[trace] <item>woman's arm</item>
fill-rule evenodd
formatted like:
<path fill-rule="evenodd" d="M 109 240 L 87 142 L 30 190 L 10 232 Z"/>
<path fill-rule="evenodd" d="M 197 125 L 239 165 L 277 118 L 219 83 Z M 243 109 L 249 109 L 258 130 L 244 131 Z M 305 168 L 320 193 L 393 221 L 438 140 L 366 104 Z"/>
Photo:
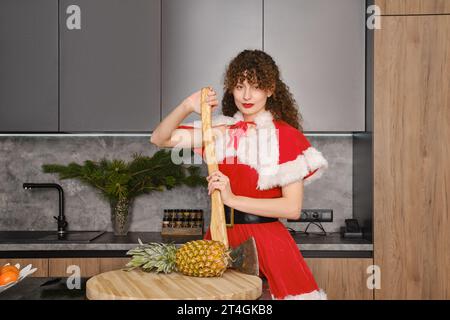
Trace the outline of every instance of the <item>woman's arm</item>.
<path fill-rule="evenodd" d="M 156 127 L 151 136 L 150 142 L 160 147 L 177 147 L 181 148 L 202 147 L 202 132 L 201 128 L 183 129 L 176 129 L 188 115 L 193 112 L 201 115 L 200 100 L 201 91 L 197 91 L 188 97 L 165 117 L 161 123 Z M 218 106 L 217 96 L 214 90 L 211 88 L 209 89 L 206 101 L 211 107 L 211 112 Z"/>
<path fill-rule="evenodd" d="M 172 110 L 170 114 L 164 118 L 154 130 L 151 136 L 150 142 L 160 147 L 172 147 L 179 146 L 180 148 L 201 146 L 201 129 L 176 129 L 180 124 L 192 111 L 189 105 L 184 101 L 173 110 Z M 196 141 L 199 145 L 195 145 Z"/>
<path fill-rule="evenodd" d="M 297 181 L 282 187 L 282 197 L 278 198 L 263 199 L 239 196 L 231 196 L 227 205 L 241 211 L 261 216 L 268 217 L 295 219 L 300 218 L 303 199 L 303 190 L 304 186 L 303 181 Z"/>

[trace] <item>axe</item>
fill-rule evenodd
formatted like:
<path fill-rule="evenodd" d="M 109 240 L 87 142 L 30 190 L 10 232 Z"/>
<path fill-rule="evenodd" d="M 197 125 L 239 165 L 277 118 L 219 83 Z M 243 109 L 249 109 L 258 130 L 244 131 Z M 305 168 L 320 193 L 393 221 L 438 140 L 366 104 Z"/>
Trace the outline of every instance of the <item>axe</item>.
<path fill-rule="evenodd" d="M 201 101 L 202 141 L 205 148 L 205 158 L 208 169 L 208 174 L 218 170 L 218 165 L 216 159 L 214 143 L 212 131 L 211 108 L 206 101 L 209 88 L 202 88 L 201 93 Z M 232 263 L 231 267 L 243 273 L 259 276 L 259 265 L 256 244 L 254 238 L 250 238 L 237 247 L 232 249 L 230 255 L 232 259 Z M 210 229 L 212 240 L 221 241 L 228 250 L 229 246 L 226 226 L 224 205 L 220 195 L 220 191 L 216 189 L 211 193 L 211 204 L 212 202 Z"/>

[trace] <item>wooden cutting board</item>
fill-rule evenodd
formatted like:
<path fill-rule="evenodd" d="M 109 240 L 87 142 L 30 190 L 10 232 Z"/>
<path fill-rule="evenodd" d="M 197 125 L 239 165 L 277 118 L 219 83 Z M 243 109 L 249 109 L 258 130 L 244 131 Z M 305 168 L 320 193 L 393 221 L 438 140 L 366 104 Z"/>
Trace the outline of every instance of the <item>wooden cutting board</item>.
<path fill-rule="evenodd" d="M 225 272 L 222 277 L 217 277 L 203 278 L 186 276 L 180 273 L 161 274 L 144 272 L 138 269 L 129 272 L 118 270 L 106 272 L 95 276 L 88 280 L 86 286 L 86 294 L 88 299 L 93 300 L 188 300 L 196 299 L 201 300 L 255 300 L 261 296 L 262 292 L 262 281 L 260 277 L 246 274 L 230 269 Z"/>

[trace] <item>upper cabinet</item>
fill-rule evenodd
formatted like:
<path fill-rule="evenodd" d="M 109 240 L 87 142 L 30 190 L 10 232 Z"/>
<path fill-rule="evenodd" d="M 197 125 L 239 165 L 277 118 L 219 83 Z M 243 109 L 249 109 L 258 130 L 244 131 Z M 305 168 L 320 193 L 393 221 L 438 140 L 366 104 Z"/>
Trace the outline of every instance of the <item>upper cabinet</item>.
<path fill-rule="evenodd" d="M 58 131 L 58 17 L 57 13 L 58 1 L 54 0 L 28 1 L 22 0 L 1 0 L 0 5 L 0 132 L 18 131 L 23 132 L 45 132 Z"/>
<path fill-rule="evenodd" d="M 262 49 L 271 54 L 279 66 L 284 80 L 293 93 L 304 119 L 304 131 L 354 132 L 365 131 L 365 1 L 357 0 L 139 0 L 45 0 L 37 1 L 15 0 L 1 0 L 0 5 L 0 132 L 149 132 L 187 96 L 205 86 L 213 86 L 222 99 L 224 74 L 231 59 L 244 49 Z M 201 119 L 199 115 L 191 114 L 184 122 Z"/>
<path fill-rule="evenodd" d="M 64 132 L 115 131 L 125 132 L 140 131 L 150 131 L 160 120 L 160 56 L 161 4 L 160 0 L 69 0 L 60 0 L 60 130 Z"/>
<path fill-rule="evenodd" d="M 294 95 L 304 120 L 304 131 L 365 131 L 365 1 L 357 0 L 282 0 L 264 0 L 264 50 L 274 58 L 281 70 L 282 76 Z"/>
<path fill-rule="evenodd" d="M 262 21 L 262 0 L 188 0 L 162 0 L 162 116 L 163 118 L 187 96 L 205 86 L 213 86 L 221 100 L 225 69 L 232 58 L 244 49 L 262 49 L 262 36 L 263 30 Z M 200 119 L 199 115 L 191 115 L 182 122 L 187 122 Z"/>

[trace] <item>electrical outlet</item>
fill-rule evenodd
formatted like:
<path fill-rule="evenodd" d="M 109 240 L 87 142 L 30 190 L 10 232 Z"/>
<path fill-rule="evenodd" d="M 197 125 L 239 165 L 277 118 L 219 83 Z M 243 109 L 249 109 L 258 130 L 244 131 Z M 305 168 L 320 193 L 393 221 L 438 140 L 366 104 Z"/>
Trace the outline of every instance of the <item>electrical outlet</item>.
<path fill-rule="evenodd" d="M 299 219 L 288 219 L 287 222 L 332 222 L 333 220 L 333 210 L 331 209 L 305 209 L 301 210 L 301 215 Z"/>

